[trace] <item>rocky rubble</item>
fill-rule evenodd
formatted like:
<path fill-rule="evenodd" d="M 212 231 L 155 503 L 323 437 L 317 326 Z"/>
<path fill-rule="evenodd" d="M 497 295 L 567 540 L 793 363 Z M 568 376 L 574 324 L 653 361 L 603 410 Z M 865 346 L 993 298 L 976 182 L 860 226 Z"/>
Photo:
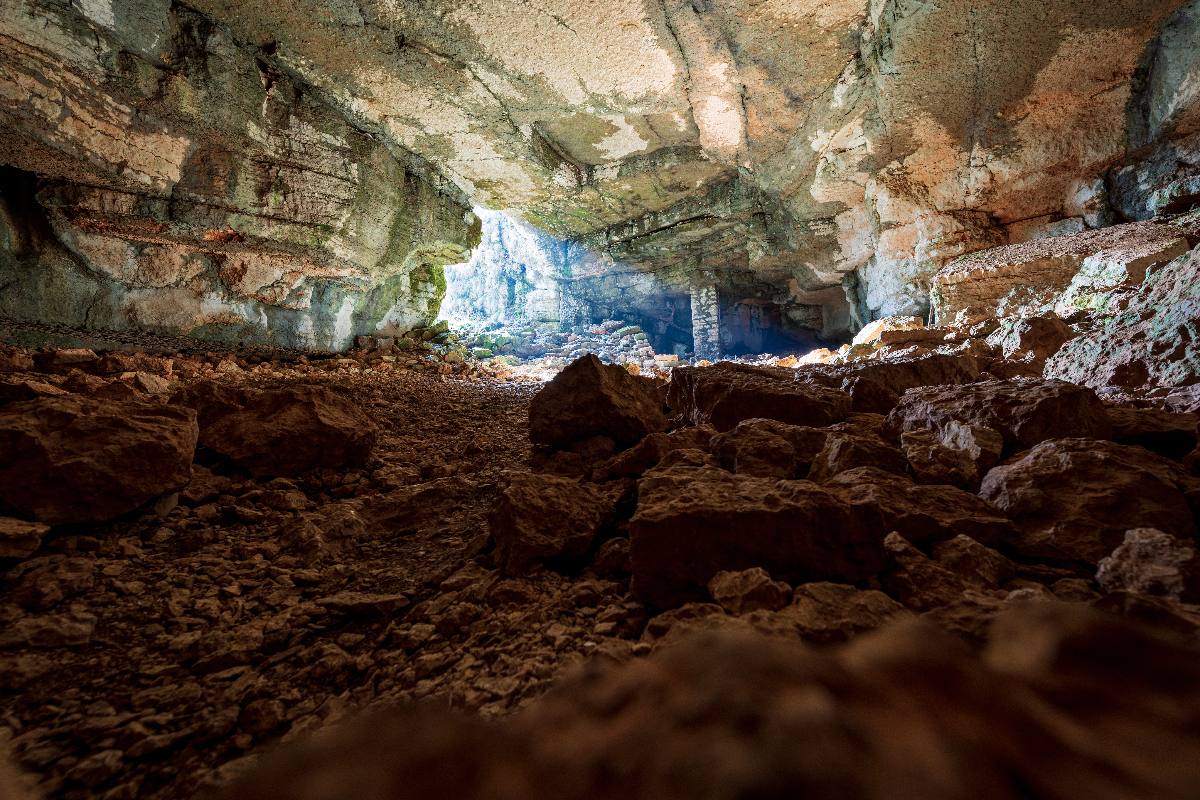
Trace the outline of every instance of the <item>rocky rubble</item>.
<path fill-rule="evenodd" d="M 1188 767 L 1199 749 L 1189 704 L 1200 682 L 1189 671 L 1200 643 L 1196 406 L 1183 388 L 1089 387 L 1047 375 L 1083 324 L 1042 315 L 936 328 L 901 320 L 877 325 L 869 340 L 790 366 L 703 362 L 674 368 L 667 381 L 584 355 L 540 386 L 486 377 L 479 361 L 447 359 L 450 338 L 410 350 L 377 341 L 343 358 L 99 353 L 83 349 L 4 349 L 0 419 L 31 442 L 55 442 L 41 408 L 71 408 L 73 424 L 85 424 L 136 452 L 156 452 L 131 433 L 142 416 L 187 421 L 191 437 L 175 453 L 182 472 L 97 471 L 106 496 L 12 490 L 0 497 L 0 680 L 8 748 L 50 797 L 172 797 L 246 777 L 234 796 L 299 796 L 383 747 L 327 796 L 369 796 L 395 780 L 456 796 L 605 796 L 601 776 L 622 773 L 621 796 L 693 796 L 701 784 L 719 794 L 833 791 L 834 796 L 885 796 L 898 780 L 923 787 L 921 796 L 960 797 L 968 787 L 989 797 L 1090 786 L 1100 797 L 1188 797 L 1199 783 Z M 895 725 L 954 755 L 926 763 L 930 750 L 897 736 Z M 417 765 L 454 758 L 462 783 Z M 44 446 L 51 467 L 75 464 L 76 453 Z M 472 713 L 410 709 L 420 699 Z M 339 722 L 365 711 L 383 715 L 373 724 Z M 295 744 L 256 770 L 267 749 Z M 498 773 L 489 758 L 507 753 L 508 772 Z M 497 726 L 479 727 L 476 717 L 508 717 Z M 151 495 L 127 497 L 122 479 Z M 378 735 L 357 743 L 356 724 Z"/>

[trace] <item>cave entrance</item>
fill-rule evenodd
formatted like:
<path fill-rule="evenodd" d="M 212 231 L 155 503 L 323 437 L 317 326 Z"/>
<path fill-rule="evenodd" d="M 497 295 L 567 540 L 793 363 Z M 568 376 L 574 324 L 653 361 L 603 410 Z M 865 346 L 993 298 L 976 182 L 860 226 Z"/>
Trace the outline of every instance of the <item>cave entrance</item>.
<path fill-rule="evenodd" d="M 807 352 L 826 345 L 820 336 L 824 323 L 824 312 L 820 306 L 813 305 L 783 304 L 761 299 L 740 299 L 734 302 L 722 303 L 721 318 L 721 337 L 723 354 L 731 356 L 772 355 L 789 355 Z"/>
<path fill-rule="evenodd" d="M 664 296 L 652 307 L 643 306 L 632 310 L 622 316 L 631 323 L 639 325 L 648 336 L 651 345 L 657 353 L 683 356 L 694 351 L 691 304 L 689 295 L 679 295 Z"/>

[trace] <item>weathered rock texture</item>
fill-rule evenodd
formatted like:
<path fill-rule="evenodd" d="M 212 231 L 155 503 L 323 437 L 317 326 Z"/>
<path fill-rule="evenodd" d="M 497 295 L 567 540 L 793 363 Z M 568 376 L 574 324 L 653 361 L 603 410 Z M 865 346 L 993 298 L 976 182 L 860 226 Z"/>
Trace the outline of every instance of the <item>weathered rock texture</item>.
<path fill-rule="evenodd" d="M 445 291 L 441 265 L 459 260 L 476 239 L 462 195 L 421 161 L 391 142 L 376 138 L 345 110 L 336 108 L 304 78 L 269 59 L 270 42 L 247 42 L 209 16 L 163 2 L 88 4 L 81 10 L 24 0 L 4 3 L 0 53 L 0 210 L 0 317 L 53 320 L 83 327 L 161 329 L 229 341 L 263 342 L 320 349 L 345 349 L 355 336 L 391 323 L 404 328 L 433 320 Z"/>
<path fill-rule="evenodd" d="M 158 327 L 330 348 L 388 321 L 404 326 L 428 317 L 438 305 L 441 264 L 459 261 L 474 240 L 465 203 L 511 210 L 555 238 L 532 242 L 534 269 L 513 273 L 511 307 L 549 321 L 621 311 L 684 333 L 715 323 L 720 333 L 700 349 L 767 349 L 774 334 L 791 343 L 839 335 L 883 314 L 925 314 L 934 274 L 954 258 L 980 249 L 1187 209 L 1200 194 L 1195 0 L 1136 0 L 901 3 L 620 2 L 603 7 L 557 0 L 535 6 L 500 1 L 422 3 L 202 0 L 187 8 L 156 0 L 53 5 L 37 0 L 5 0 L 0 118 L 6 173 L 3 314 L 63 318 L 90 325 Z"/>

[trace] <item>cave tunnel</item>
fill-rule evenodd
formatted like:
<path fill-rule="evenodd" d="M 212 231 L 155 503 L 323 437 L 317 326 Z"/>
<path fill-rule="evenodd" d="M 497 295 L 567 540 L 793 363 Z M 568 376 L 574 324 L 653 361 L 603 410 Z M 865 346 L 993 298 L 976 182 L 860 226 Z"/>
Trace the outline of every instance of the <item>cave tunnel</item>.
<path fill-rule="evenodd" d="M 4 0 L 0 21 L 0 800 L 1198 800 L 1200 784 L 1200 0 L 621 0 Z"/>

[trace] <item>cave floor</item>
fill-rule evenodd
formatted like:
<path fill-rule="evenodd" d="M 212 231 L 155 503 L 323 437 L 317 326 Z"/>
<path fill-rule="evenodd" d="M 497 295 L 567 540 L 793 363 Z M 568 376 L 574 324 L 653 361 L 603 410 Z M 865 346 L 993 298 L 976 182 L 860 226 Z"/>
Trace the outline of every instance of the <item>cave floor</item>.
<path fill-rule="evenodd" d="M 328 384 L 359 402 L 381 427 L 375 454 L 364 470 L 313 475 L 301 481 L 214 478 L 208 489 L 192 489 L 165 515 L 53 533 L 38 554 L 0 577 L 0 606 L 6 647 L 0 648 L 1 725 L 12 733 L 11 749 L 20 766 L 39 778 L 46 797 L 187 797 L 239 774 L 269 744 L 304 733 L 353 711 L 422 699 L 499 716 L 540 694 L 557 674 L 596 651 L 624 658 L 636 650 L 637 626 L 626 634 L 613 622 L 640 616 L 624 585 L 587 576 L 568 578 L 548 571 L 478 589 L 484 570 L 475 560 L 487 545 L 487 514 L 503 471 L 523 468 L 528 456 L 528 385 L 450 380 L 434 375 L 350 367 L 325 372 L 266 363 L 221 379 L 266 384 L 293 381 Z M 343 542 L 333 536 L 346 506 L 365 503 L 389 522 Z M 326 538 L 305 537 L 315 526 Z"/>

